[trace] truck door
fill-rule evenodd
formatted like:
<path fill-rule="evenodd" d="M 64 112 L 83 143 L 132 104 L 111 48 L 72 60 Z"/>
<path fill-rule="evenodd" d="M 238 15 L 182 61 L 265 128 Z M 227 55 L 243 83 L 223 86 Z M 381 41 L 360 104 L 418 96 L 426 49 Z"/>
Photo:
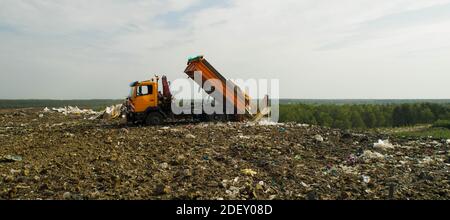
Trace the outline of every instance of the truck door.
<path fill-rule="evenodd" d="M 141 86 L 136 87 L 136 96 L 134 101 L 135 111 L 138 112 L 143 112 L 148 109 L 146 108 L 153 107 L 157 107 L 157 97 L 155 91 L 154 92 L 155 89 L 153 85 L 145 85 Z"/>

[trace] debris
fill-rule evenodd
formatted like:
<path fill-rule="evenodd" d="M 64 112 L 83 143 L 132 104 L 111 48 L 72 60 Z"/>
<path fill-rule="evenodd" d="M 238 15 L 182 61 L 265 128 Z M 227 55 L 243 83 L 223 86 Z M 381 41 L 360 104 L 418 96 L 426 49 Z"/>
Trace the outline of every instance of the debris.
<path fill-rule="evenodd" d="M 450 144 L 450 139 L 447 139 L 446 142 L 448 144 Z"/>
<path fill-rule="evenodd" d="M 167 169 L 169 167 L 168 163 L 164 162 L 165 163 L 161 163 L 160 166 L 162 169 Z"/>
<path fill-rule="evenodd" d="M 314 139 L 318 142 L 323 142 L 324 140 L 324 138 L 320 135 L 318 134 L 314 136 Z"/>
<path fill-rule="evenodd" d="M 363 182 L 367 184 L 368 183 L 372 180 L 371 179 L 369 176 L 363 175 L 362 174 L 362 178 Z"/>
<path fill-rule="evenodd" d="M 79 114 L 77 115 L 85 114 L 90 115 L 99 114 L 91 109 L 81 109 L 76 106 L 75 107 L 69 106 L 61 108 L 52 108 L 52 110 L 65 115 L 74 114 Z"/>
<path fill-rule="evenodd" d="M 346 160 L 346 162 L 348 165 L 352 165 L 356 164 L 357 160 L 357 158 L 354 154 L 350 154 Z"/>
<path fill-rule="evenodd" d="M 71 200 L 72 198 L 72 194 L 69 192 L 65 192 L 63 195 L 63 199 L 66 200 Z"/>
<path fill-rule="evenodd" d="M 371 160 L 375 159 L 376 160 L 380 159 L 384 159 L 385 156 L 382 154 L 377 152 L 373 152 L 369 150 L 365 150 L 361 156 L 364 160 Z"/>
<path fill-rule="evenodd" d="M 267 120 L 262 120 L 258 122 L 258 125 L 263 126 L 274 126 L 283 125 L 283 123 L 274 122 L 266 119 Z"/>
<path fill-rule="evenodd" d="M 241 200 L 298 199 L 437 199 L 448 200 L 450 187 L 447 170 L 450 166 L 449 146 L 445 144 L 447 139 L 437 141 L 442 145 L 437 147 L 436 139 L 418 138 L 406 138 L 369 131 L 363 133 L 313 126 L 305 127 L 292 123 L 274 126 L 262 126 L 239 122 L 221 123 L 171 123 L 155 127 L 125 125 L 117 120 L 105 120 L 91 121 L 78 117 L 64 117 L 62 113 L 43 113 L 41 109 L 9 110 L 4 108 L 0 113 L 0 162 L 9 161 L 0 165 L 0 182 L 5 190 L 14 188 L 18 191 L 10 195 L 6 192 L 0 192 L 0 199 L 63 199 L 66 192 L 66 199 L 123 199 L 127 200 L 144 199 L 237 199 Z M 394 144 L 396 150 L 383 151 L 372 146 L 379 140 L 387 139 Z M 325 140 L 321 144 L 315 138 L 318 134 Z M 14 112 L 22 112 L 24 116 L 14 117 Z M 22 162 L 17 158 L 4 155 L 21 155 Z M 40 113 L 44 114 L 43 118 L 33 121 Z M 287 129 L 285 133 L 280 133 L 280 127 Z M 349 133 L 353 137 L 344 139 Z M 391 189 L 390 182 L 396 183 Z"/>
<path fill-rule="evenodd" d="M 0 157 L 0 162 L 18 162 L 22 161 L 22 157 L 21 156 L 13 155 L 5 155 L 7 156 Z"/>
<path fill-rule="evenodd" d="M 122 115 L 121 107 L 122 109 L 122 104 L 117 104 L 119 105 L 115 105 L 107 107 L 106 108 L 103 112 L 104 113 L 101 113 L 99 117 L 106 119 L 114 119 L 120 117 L 121 113 Z"/>
<path fill-rule="evenodd" d="M 382 149 L 380 150 L 394 149 L 394 145 L 393 145 L 388 141 L 390 140 L 378 140 L 378 142 L 373 144 L 374 149 Z"/>
<path fill-rule="evenodd" d="M 197 137 L 191 134 L 187 134 L 186 133 L 185 138 L 191 139 L 195 139 Z"/>
<path fill-rule="evenodd" d="M 419 162 L 421 164 L 428 165 L 433 163 L 435 161 L 430 157 L 428 156 L 424 158 Z"/>
<path fill-rule="evenodd" d="M 168 186 L 161 184 L 159 184 L 154 188 L 153 193 L 153 194 L 159 196 L 157 195 L 162 195 L 167 194 L 171 192 L 171 190 L 170 186 Z"/>
<path fill-rule="evenodd" d="M 257 174 L 257 172 L 251 169 L 242 169 L 241 172 L 246 175 L 253 176 Z"/>
<path fill-rule="evenodd" d="M 39 114 L 38 116 L 39 118 L 43 118 L 44 116 L 44 114 Z"/>
<path fill-rule="evenodd" d="M 44 113 L 48 113 L 52 111 L 47 107 L 45 107 L 43 111 Z"/>

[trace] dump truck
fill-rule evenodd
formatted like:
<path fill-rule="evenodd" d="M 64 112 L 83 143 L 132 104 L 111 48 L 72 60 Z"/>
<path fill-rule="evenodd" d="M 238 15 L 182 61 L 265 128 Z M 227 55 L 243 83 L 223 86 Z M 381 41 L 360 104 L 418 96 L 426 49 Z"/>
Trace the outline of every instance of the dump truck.
<path fill-rule="evenodd" d="M 170 90 L 169 82 L 166 76 L 162 76 L 161 81 L 162 88 L 159 88 L 159 82 L 160 78 L 157 76 L 149 80 L 143 81 L 137 81 L 130 84 L 131 89 L 129 95 L 124 104 L 124 114 L 128 122 L 135 123 L 141 123 L 149 125 L 159 125 L 169 121 L 176 121 L 182 119 L 202 121 L 218 120 L 227 121 L 242 121 L 248 119 L 259 119 L 264 115 L 268 114 L 267 108 L 254 114 L 251 114 L 250 97 L 236 85 L 221 74 L 202 56 L 199 56 L 189 59 L 184 73 L 198 84 L 202 89 L 206 81 L 210 82 L 210 90 L 204 92 L 211 95 L 214 100 L 214 105 L 218 105 L 223 108 L 221 113 L 209 114 L 203 111 L 199 112 L 194 110 L 204 103 L 198 103 L 191 101 L 190 106 L 184 106 L 191 109 L 188 114 L 174 114 L 172 111 L 172 105 L 175 100 Z M 195 74 L 201 72 L 201 80 L 195 80 Z M 264 101 L 268 103 L 268 96 Z M 217 104 L 216 100 L 222 100 Z"/>

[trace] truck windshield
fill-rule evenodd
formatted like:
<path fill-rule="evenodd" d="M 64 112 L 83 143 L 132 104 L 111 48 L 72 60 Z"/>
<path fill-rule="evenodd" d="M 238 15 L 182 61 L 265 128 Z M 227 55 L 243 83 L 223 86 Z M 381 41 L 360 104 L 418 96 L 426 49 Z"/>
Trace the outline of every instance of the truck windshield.
<path fill-rule="evenodd" d="M 132 98 L 133 96 L 134 91 L 135 87 L 131 87 L 130 89 L 129 98 Z"/>

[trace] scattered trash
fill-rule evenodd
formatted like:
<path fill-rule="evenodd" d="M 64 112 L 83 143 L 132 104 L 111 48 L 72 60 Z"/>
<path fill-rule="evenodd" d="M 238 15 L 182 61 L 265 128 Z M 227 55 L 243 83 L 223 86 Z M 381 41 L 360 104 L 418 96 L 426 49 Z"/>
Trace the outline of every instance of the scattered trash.
<path fill-rule="evenodd" d="M 373 147 L 375 148 L 373 149 L 382 149 L 380 150 L 394 149 L 394 145 L 393 145 L 388 141 L 390 140 L 378 140 L 378 143 L 374 143 Z"/>
<path fill-rule="evenodd" d="M 318 142 L 323 142 L 324 140 L 324 138 L 320 135 L 318 134 L 314 136 L 314 139 Z"/>
<path fill-rule="evenodd" d="M 47 107 L 45 107 L 43 111 L 44 113 L 48 113 L 52 111 Z"/>
<path fill-rule="evenodd" d="M 39 118 L 43 118 L 44 116 L 44 114 L 39 114 L 38 116 Z"/>
<path fill-rule="evenodd" d="M 262 120 L 257 123 L 257 124 L 261 126 L 272 126 L 285 125 L 282 123 L 274 122 L 269 120 Z"/>
<path fill-rule="evenodd" d="M 22 161 L 23 158 L 21 156 L 13 155 L 6 155 L 2 157 L 0 157 L 0 162 L 18 162 Z"/>
<path fill-rule="evenodd" d="M 368 183 L 372 180 L 371 179 L 369 176 L 363 175 L 362 174 L 362 178 L 363 182 L 367 184 Z"/>
<path fill-rule="evenodd" d="M 448 144 L 450 144 L 450 139 L 447 139 L 446 142 Z"/>
<path fill-rule="evenodd" d="M 384 159 L 385 156 L 382 154 L 377 152 L 373 152 L 369 150 L 365 150 L 361 156 L 364 160 L 371 160 L 375 159 L 376 160 L 380 159 Z"/>
<path fill-rule="evenodd" d="M 191 134 L 187 134 L 186 133 L 185 138 L 191 139 L 195 139 L 196 137 L 196 136 Z"/>
<path fill-rule="evenodd" d="M 163 126 L 151 127 L 125 124 L 117 120 L 103 120 L 91 121 L 83 119 L 99 114 L 87 115 L 80 117 L 63 117 L 61 113 L 46 113 L 40 109 L 2 110 L 0 114 L 0 138 L 2 142 L 0 159 L 0 178 L 4 191 L 0 191 L 0 199 L 118 199 L 193 199 L 237 199 L 241 200 L 298 199 L 439 199 L 448 200 L 450 187 L 447 170 L 450 166 L 449 147 L 444 140 L 410 137 L 406 138 L 368 131 L 362 134 L 357 131 L 347 131 L 316 126 L 299 126 L 296 122 L 273 126 L 258 126 L 257 121 L 251 126 L 247 123 L 234 122 L 226 123 L 168 123 Z M 380 139 L 394 143 L 395 150 L 384 151 L 373 146 Z M 8 189 L 18 189 L 12 194 L 8 194 Z M 324 142 L 320 143 L 316 135 L 320 135 Z M 42 112 L 43 118 L 37 118 Z M 391 187 L 390 182 L 397 184 Z"/>
<path fill-rule="evenodd" d="M 251 169 L 242 169 L 241 172 L 246 175 L 253 176 L 257 174 L 257 172 Z"/>
<path fill-rule="evenodd" d="M 63 199 L 66 200 L 71 200 L 72 198 L 72 194 L 69 192 L 65 192 L 63 195 Z"/>
<path fill-rule="evenodd" d="M 435 161 L 430 157 L 428 156 L 424 158 L 418 163 L 428 165 L 433 163 Z"/>
<path fill-rule="evenodd" d="M 117 104 L 119 105 L 115 105 L 107 107 L 106 108 L 99 116 L 100 118 L 109 119 L 114 119 L 120 117 L 121 113 L 122 115 L 121 107 L 122 109 L 122 104 Z"/>
<path fill-rule="evenodd" d="M 357 158 L 354 154 L 350 154 L 346 160 L 346 162 L 348 165 L 352 165 L 356 164 L 357 160 Z"/>
<path fill-rule="evenodd" d="M 169 164 L 165 162 L 163 163 L 161 163 L 160 166 L 162 169 L 167 169 L 169 166 Z"/>
<path fill-rule="evenodd" d="M 75 107 L 69 106 L 61 108 L 52 108 L 52 110 L 65 115 L 74 114 L 79 114 L 77 115 L 84 114 L 90 115 L 99 114 L 91 109 L 79 109 L 76 105 Z"/>

